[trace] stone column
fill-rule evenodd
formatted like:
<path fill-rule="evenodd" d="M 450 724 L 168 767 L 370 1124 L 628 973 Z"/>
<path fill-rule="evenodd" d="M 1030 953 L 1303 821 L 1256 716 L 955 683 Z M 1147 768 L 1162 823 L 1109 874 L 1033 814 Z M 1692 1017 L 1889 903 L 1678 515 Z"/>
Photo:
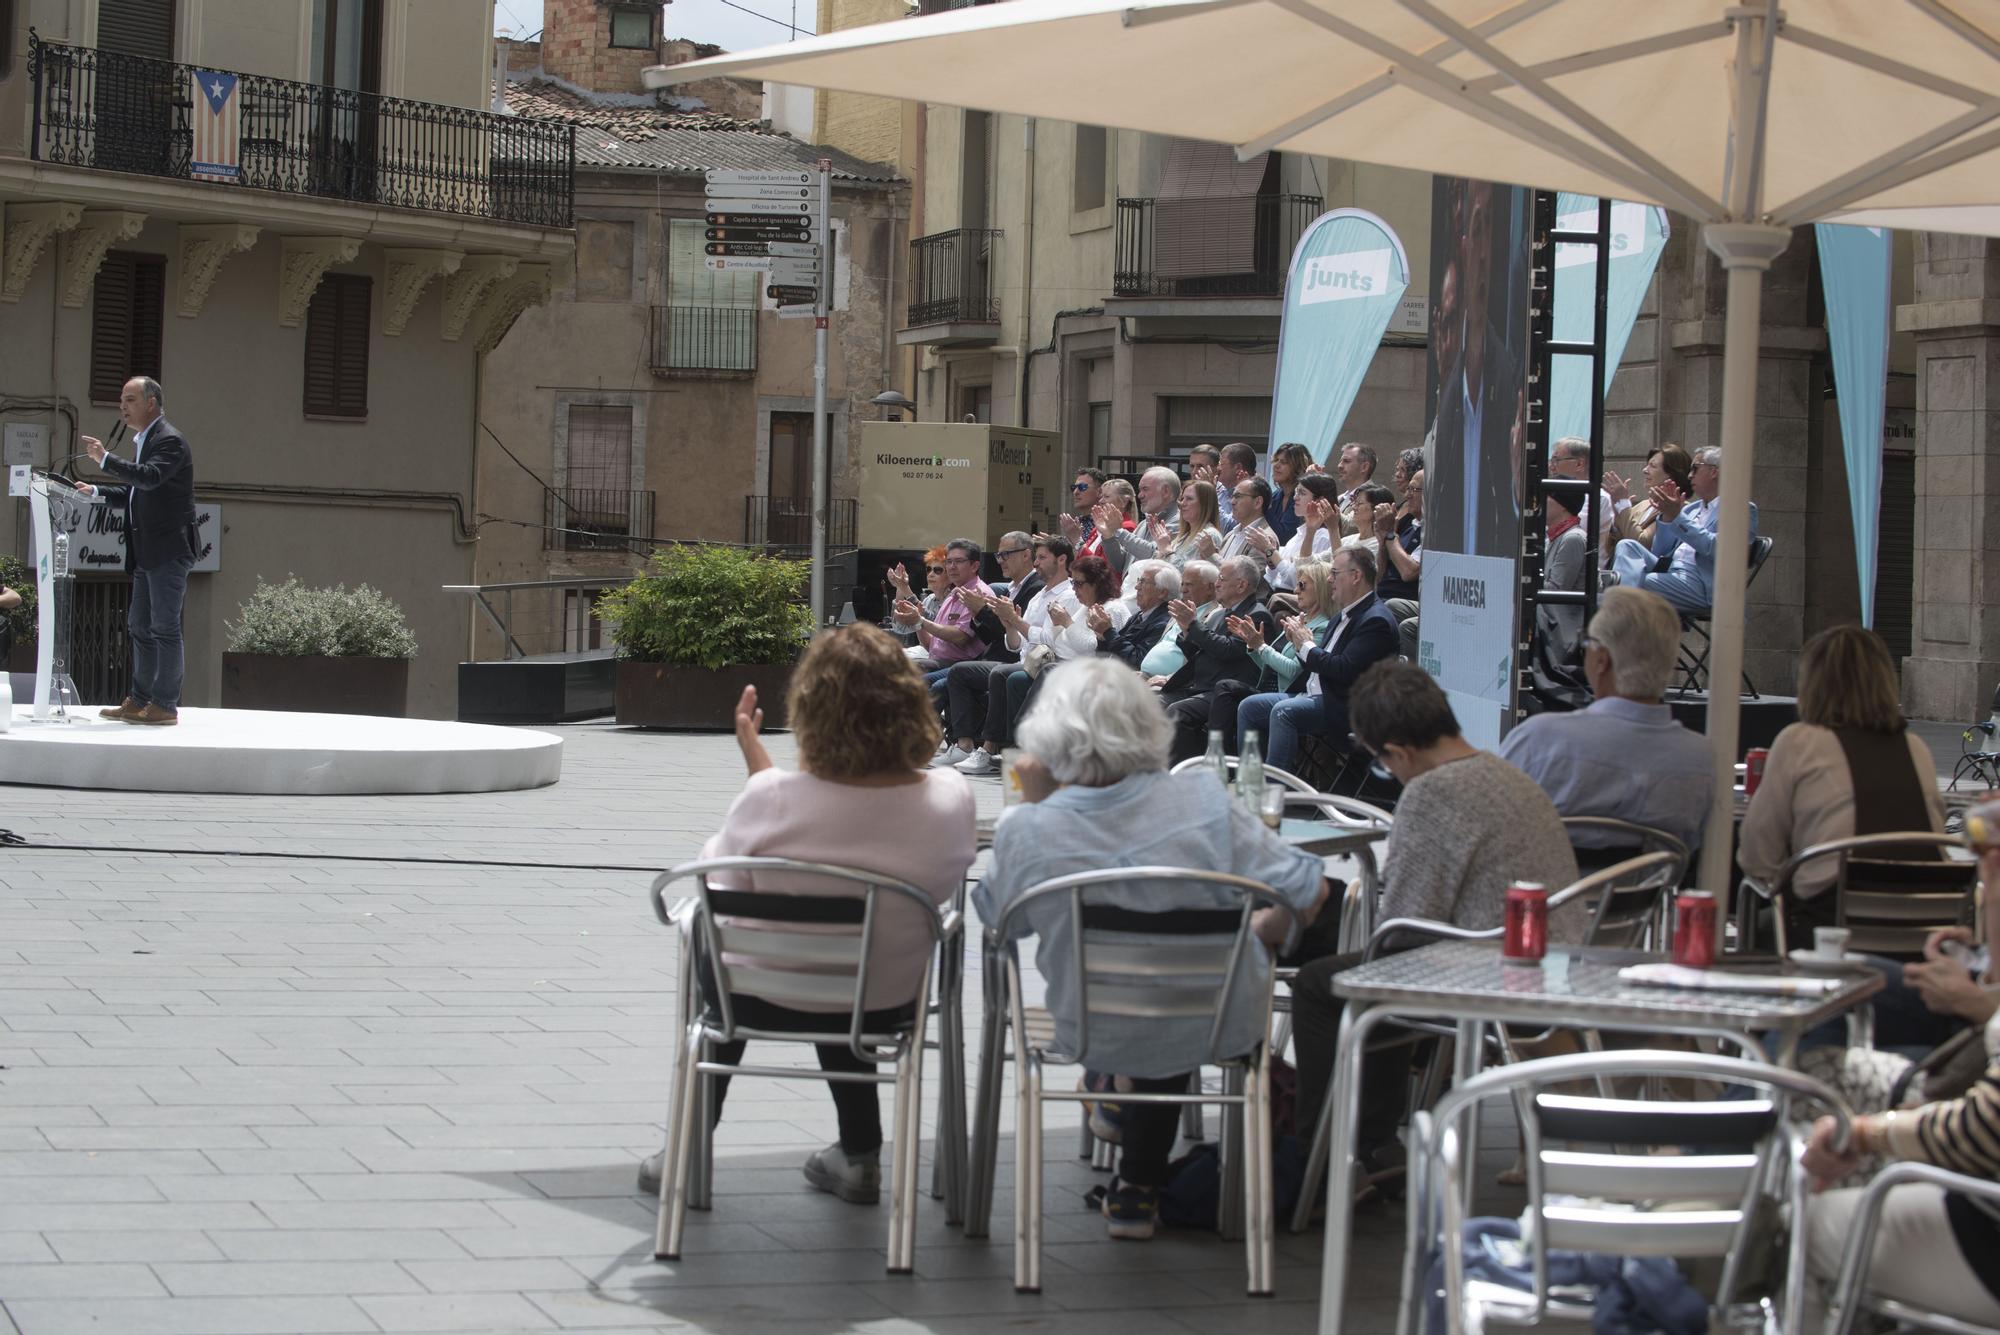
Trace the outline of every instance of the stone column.
<path fill-rule="evenodd" d="M 1956 720 L 1985 718 L 2000 671 L 2000 610 L 1990 608 L 1985 565 L 2000 543 L 2000 341 L 2000 243 L 1983 238 L 1924 232 L 1916 237 L 1913 303 L 1897 309 L 1897 328 L 1916 338 L 1917 452 L 1916 491 L 1916 577 L 1911 655 L 1904 663 L 1903 690 L 1905 708 L 1917 718 Z"/>

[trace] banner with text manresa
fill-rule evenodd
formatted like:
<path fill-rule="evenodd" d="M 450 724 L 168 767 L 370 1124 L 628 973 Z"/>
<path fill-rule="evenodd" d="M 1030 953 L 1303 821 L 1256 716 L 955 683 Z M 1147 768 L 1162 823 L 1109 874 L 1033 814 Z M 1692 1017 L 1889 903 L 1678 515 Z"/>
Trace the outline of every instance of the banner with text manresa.
<path fill-rule="evenodd" d="M 1850 499 L 1863 625 L 1872 627 L 1877 561 L 1891 305 L 1892 240 L 1886 228 L 1815 224 L 1825 302 L 1827 326 Z"/>
<path fill-rule="evenodd" d="M 1665 210 L 1650 206 L 1613 200 L 1607 298 L 1605 391 L 1607 395 L 1670 231 Z M 1565 243 L 1557 247 L 1553 339 L 1588 343 L 1592 337 L 1595 281 L 1595 246 Z M 1589 358 L 1577 356 L 1552 357 L 1550 416 L 1550 442 L 1569 436 L 1588 438 L 1590 422 Z M 1557 229 L 1595 232 L 1598 224 L 1598 199 L 1564 192 L 1557 199 Z"/>
<path fill-rule="evenodd" d="M 1285 282 L 1270 435 L 1271 448 L 1290 442 L 1304 443 L 1315 460 L 1325 465 L 1335 451 L 1339 434 L 1368 367 L 1408 285 L 1408 259 L 1400 239 L 1382 219 L 1361 209 L 1336 209 L 1310 224 L 1295 248 Z"/>

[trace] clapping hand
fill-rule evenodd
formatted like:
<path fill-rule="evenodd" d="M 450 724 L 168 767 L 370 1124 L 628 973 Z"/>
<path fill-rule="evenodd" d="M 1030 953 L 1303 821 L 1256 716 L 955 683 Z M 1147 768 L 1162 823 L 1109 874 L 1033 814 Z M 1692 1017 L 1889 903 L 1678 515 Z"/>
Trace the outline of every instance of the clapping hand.
<path fill-rule="evenodd" d="M 986 594 L 969 586 L 962 586 L 957 590 L 961 603 L 965 606 L 976 616 L 985 610 L 990 601 Z"/>
<path fill-rule="evenodd" d="M 1312 641 L 1312 633 L 1305 619 L 1301 616 L 1295 616 L 1284 619 L 1282 629 L 1295 647 L 1302 653 Z"/>
<path fill-rule="evenodd" d="M 1095 634 L 1103 635 L 1112 628 L 1112 620 L 1108 611 L 1102 604 L 1088 608 L 1086 614 L 1086 624 Z"/>
<path fill-rule="evenodd" d="M 1050 624 L 1057 629 L 1068 629 L 1073 623 L 1073 617 L 1071 612 L 1061 604 L 1052 602 L 1048 608 L 1048 616 Z"/>
<path fill-rule="evenodd" d="M 1207 462 L 1191 463 L 1190 472 L 1190 480 L 1214 482 L 1216 471 L 1215 465 Z"/>
<path fill-rule="evenodd" d="M 764 716 L 758 705 L 758 693 L 755 686 L 746 686 L 739 699 L 734 718 L 735 734 L 749 773 L 755 774 L 772 767 L 772 762 L 759 736 Z"/>
<path fill-rule="evenodd" d="M 905 599 L 912 597 L 911 588 L 906 568 L 901 562 L 888 570 L 887 578 L 895 589 L 899 597 Z"/>
<path fill-rule="evenodd" d="M 1169 603 L 1169 615 L 1184 632 L 1192 623 L 1196 612 L 1196 606 L 1192 601 L 1185 599 L 1175 599 Z"/>
<path fill-rule="evenodd" d="M 1100 501 L 1092 510 L 1093 521 L 1100 532 L 1114 533 L 1123 529 L 1123 517 L 1115 505 L 1107 501 Z"/>
<path fill-rule="evenodd" d="M 1337 506 L 1331 499 L 1308 499 L 1303 523 L 1310 529 L 1323 529 L 1333 530 L 1337 528 Z"/>
<path fill-rule="evenodd" d="M 1254 652 L 1264 647 L 1265 639 L 1262 629 L 1252 618 L 1232 615 L 1226 619 L 1226 625 L 1229 632 L 1241 640 L 1250 651 Z"/>
<path fill-rule="evenodd" d="M 1379 503 L 1373 507 L 1373 526 L 1376 534 L 1385 535 L 1393 534 L 1395 525 L 1395 510 L 1387 503 Z"/>
<path fill-rule="evenodd" d="M 918 624 L 921 619 L 921 608 L 915 601 L 905 598 L 896 599 L 893 608 L 894 619 L 900 625 L 906 628 Z"/>
<path fill-rule="evenodd" d="M 1073 546 L 1080 542 L 1082 537 L 1082 520 L 1069 512 L 1058 515 L 1058 523 L 1062 536 Z"/>
<path fill-rule="evenodd" d="M 1260 553 L 1267 554 L 1274 550 L 1279 544 L 1279 540 L 1275 532 L 1267 528 L 1252 527 L 1245 529 L 1246 542 Z"/>
<path fill-rule="evenodd" d="M 1195 539 L 1195 552 L 1200 559 L 1211 560 L 1215 556 L 1217 549 L 1216 538 L 1211 530 L 1205 530 Z"/>
<path fill-rule="evenodd" d="M 1615 505 L 1626 500 L 1630 497 L 1630 484 L 1613 470 L 1605 469 L 1602 480 L 1602 487 Z"/>
<path fill-rule="evenodd" d="M 1655 507 L 1658 518 L 1667 522 L 1676 522 L 1686 502 L 1677 488 L 1669 484 L 1661 484 L 1650 489 L 1649 495 Z"/>

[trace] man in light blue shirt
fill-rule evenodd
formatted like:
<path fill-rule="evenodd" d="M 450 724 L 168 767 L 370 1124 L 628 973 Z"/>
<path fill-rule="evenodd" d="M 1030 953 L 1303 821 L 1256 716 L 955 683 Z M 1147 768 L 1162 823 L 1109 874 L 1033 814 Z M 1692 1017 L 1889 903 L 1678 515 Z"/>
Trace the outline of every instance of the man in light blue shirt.
<path fill-rule="evenodd" d="M 1612 558 L 1618 583 L 1655 592 L 1681 611 L 1705 612 L 1712 606 L 1715 575 L 1715 552 L 1719 526 L 1720 448 L 1708 447 L 1696 451 L 1692 482 L 1695 499 L 1686 501 L 1670 482 L 1652 490 L 1657 519 L 1651 550 L 1631 538 L 1620 541 Z M 1750 536 L 1756 538 L 1757 508 L 1750 504 Z M 1666 570 L 1655 569 L 1662 557 L 1669 559 Z"/>
<path fill-rule="evenodd" d="M 1537 715 L 1508 733 L 1499 754 L 1535 780 L 1563 815 L 1612 817 L 1663 830 L 1695 850 L 1700 842 L 1712 790 L 1711 750 L 1707 738 L 1676 723 L 1662 697 L 1677 660 L 1680 635 L 1679 616 L 1661 596 L 1635 588 L 1620 587 L 1607 590 L 1584 638 L 1584 669 L 1596 701 L 1583 711 Z M 1617 856 L 1578 859 L 1587 866 L 1604 866 L 1631 852 L 1631 843 L 1606 832 L 1585 830 L 1573 836 L 1578 849 L 1616 849 Z"/>
<path fill-rule="evenodd" d="M 1208 625 L 1223 612 L 1214 599 L 1219 570 L 1213 562 L 1191 559 L 1181 571 L 1181 599 L 1194 604 L 1196 624 Z M 1181 627 L 1171 619 L 1161 638 L 1145 656 L 1138 669 L 1153 685 L 1161 685 L 1185 664 L 1185 653 L 1179 642 Z"/>

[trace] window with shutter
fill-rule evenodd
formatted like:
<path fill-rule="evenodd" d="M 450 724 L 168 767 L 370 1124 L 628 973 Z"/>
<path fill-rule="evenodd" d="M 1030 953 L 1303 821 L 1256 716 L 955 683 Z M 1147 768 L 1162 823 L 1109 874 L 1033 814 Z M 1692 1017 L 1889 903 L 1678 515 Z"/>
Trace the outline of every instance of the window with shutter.
<path fill-rule="evenodd" d="M 308 308 L 306 324 L 304 384 L 304 411 L 307 416 L 358 419 L 367 416 L 370 319 L 372 280 L 365 275 L 329 274 L 323 279 Z"/>
<path fill-rule="evenodd" d="M 90 396 L 94 404 L 117 404 L 124 383 L 135 375 L 161 379 L 161 364 L 165 258 L 160 255 L 115 251 L 106 254 L 93 287 L 93 318 L 91 335 Z"/>
<path fill-rule="evenodd" d="M 97 49 L 165 61 L 172 61 L 176 5 L 170 0 L 98 0 Z"/>

